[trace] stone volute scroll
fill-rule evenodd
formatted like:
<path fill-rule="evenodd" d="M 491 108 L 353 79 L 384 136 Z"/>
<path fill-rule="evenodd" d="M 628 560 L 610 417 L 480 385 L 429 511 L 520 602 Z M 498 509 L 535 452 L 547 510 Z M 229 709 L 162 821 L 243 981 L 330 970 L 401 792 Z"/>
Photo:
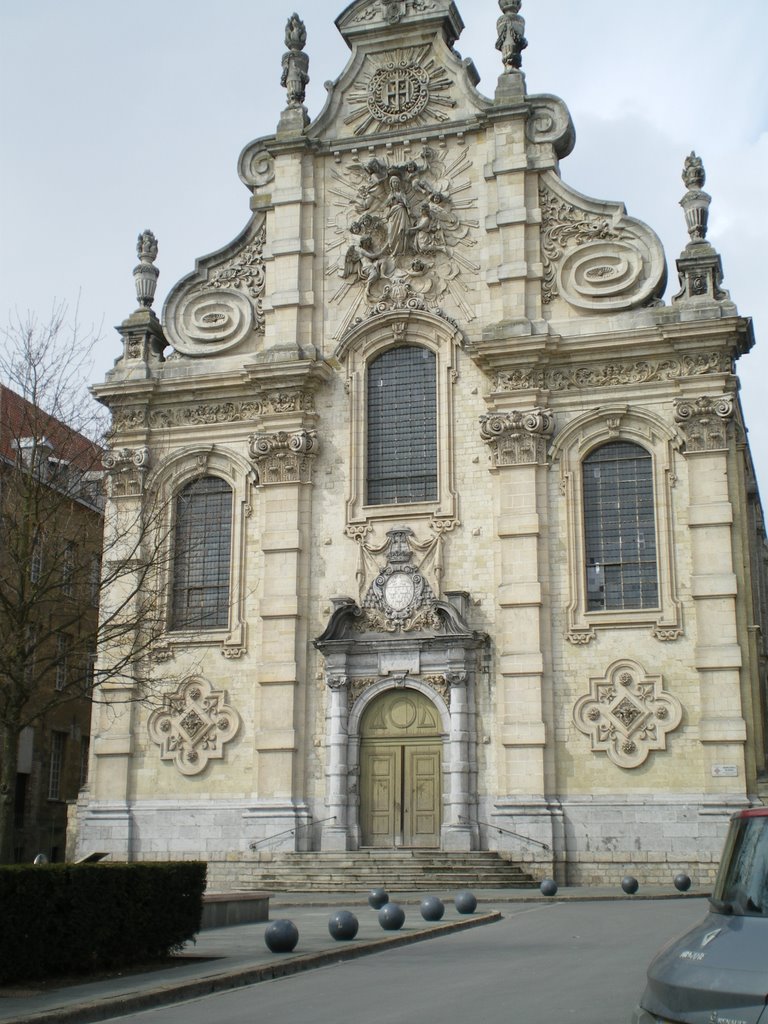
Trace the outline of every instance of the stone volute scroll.
<path fill-rule="evenodd" d="M 592 312 L 616 312 L 659 303 L 663 294 L 667 278 L 665 256 L 660 240 L 650 227 L 627 215 L 624 204 L 591 199 L 571 190 L 553 170 L 541 175 L 539 186 L 539 203 L 542 221 L 541 238 L 543 272 L 542 287 L 542 304 L 549 307 L 560 299 L 577 309 Z"/>

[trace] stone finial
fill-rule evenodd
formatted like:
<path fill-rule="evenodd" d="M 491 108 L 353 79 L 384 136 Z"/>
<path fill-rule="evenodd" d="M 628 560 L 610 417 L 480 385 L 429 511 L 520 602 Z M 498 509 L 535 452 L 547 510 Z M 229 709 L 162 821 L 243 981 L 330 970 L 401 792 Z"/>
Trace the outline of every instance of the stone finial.
<path fill-rule="evenodd" d="M 524 36 L 525 22 L 519 13 L 522 0 L 499 0 L 499 5 L 502 13 L 497 22 L 497 35 L 496 48 L 501 52 L 505 74 L 510 74 L 520 69 L 522 62 L 522 52 L 528 44 Z"/>
<path fill-rule="evenodd" d="M 705 182 L 706 177 L 702 159 L 693 151 L 686 157 L 682 177 L 685 184 L 688 189 L 702 189 Z"/>
<path fill-rule="evenodd" d="M 691 242 L 700 242 L 706 239 L 708 223 L 708 215 L 711 198 L 702 188 L 706 178 L 702 160 L 692 151 L 685 161 L 682 177 L 688 191 L 680 202 L 685 212 L 687 226 Z"/>
<path fill-rule="evenodd" d="M 677 266 L 681 287 L 680 291 L 672 297 L 672 303 L 698 304 L 702 302 L 721 302 L 730 300 L 728 292 L 722 288 L 723 273 L 720 256 L 707 240 L 708 219 L 711 196 L 701 189 L 706 179 L 702 160 L 692 151 L 685 160 L 682 176 L 688 190 L 680 201 L 685 214 L 689 240 L 677 262 Z"/>
<path fill-rule="evenodd" d="M 138 236 L 137 251 L 140 262 L 133 270 L 137 296 L 140 307 L 151 307 L 154 300 L 159 270 L 153 265 L 158 253 L 158 244 L 155 236 L 150 230 L 146 230 Z"/>
<path fill-rule="evenodd" d="M 306 87 L 310 79 L 308 74 L 309 58 L 303 51 L 307 40 L 306 26 L 295 12 L 287 22 L 285 36 L 285 43 L 288 48 L 282 59 L 282 69 L 281 85 L 287 90 L 288 108 L 302 107 L 305 99 Z"/>

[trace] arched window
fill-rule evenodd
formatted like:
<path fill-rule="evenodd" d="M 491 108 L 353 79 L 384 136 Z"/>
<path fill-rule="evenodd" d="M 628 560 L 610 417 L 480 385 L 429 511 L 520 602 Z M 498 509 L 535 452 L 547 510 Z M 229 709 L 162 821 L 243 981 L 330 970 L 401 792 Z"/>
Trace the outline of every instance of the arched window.
<path fill-rule="evenodd" d="M 173 590 L 170 628 L 177 630 L 199 628 L 226 628 L 229 623 L 231 544 L 232 524 L 232 490 L 220 477 L 206 476 L 197 479 L 186 485 L 176 497 L 173 554 Z"/>
<path fill-rule="evenodd" d="M 434 353 L 422 346 L 402 346 L 385 352 L 369 364 L 367 380 L 367 479 L 366 504 L 375 505 L 437 501 L 438 491 L 436 362 Z"/>
<path fill-rule="evenodd" d="M 587 611 L 656 608 L 659 604 L 652 456 L 638 444 L 622 441 L 601 445 L 583 460 L 582 471 L 587 601 Z"/>

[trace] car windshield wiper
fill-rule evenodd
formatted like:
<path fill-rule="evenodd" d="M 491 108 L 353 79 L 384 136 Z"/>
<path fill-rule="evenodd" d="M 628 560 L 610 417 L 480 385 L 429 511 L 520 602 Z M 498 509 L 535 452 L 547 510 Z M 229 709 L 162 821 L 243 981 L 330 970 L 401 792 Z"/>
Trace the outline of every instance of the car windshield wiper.
<path fill-rule="evenodd" d="M 717 912 L 726 915 L 732 915 L 734 912 L 734 905 L 731 901 L 718 899 L 714 897 L 709 897 L 709 901 L 713 909 Z"/>

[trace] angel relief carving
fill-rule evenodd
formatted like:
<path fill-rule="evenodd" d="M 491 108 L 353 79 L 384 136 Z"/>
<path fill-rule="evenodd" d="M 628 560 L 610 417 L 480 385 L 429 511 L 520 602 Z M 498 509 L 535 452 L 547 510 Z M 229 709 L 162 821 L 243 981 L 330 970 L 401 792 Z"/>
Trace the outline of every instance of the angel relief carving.
<path fill-rule="evenodd" d="M 478 243 L 470 236 L 479 223 L 469 213 L 476 205 L 476 199 L 469 194 L 471 163 L 464 151 L 451 158 L 426 146 L 415 161 L 397 152 L 391 163 L 374 157 L 364 163 L 356 159 L 343 171 L 334 171 L 336 197 L 328 251 L 337 258 L 329 264 L 328 274 L 336 274 L 343 282 L 331 299 L 340 304 L 352 297 L 338 336 L 342 334 L 367 304 L 369 312 L 412 305 L 439 311 L 439 303 L 449 295 L 467 320 L 475 317 L 466 296 L 469 290 L 468 276 L 479 273 L 479 266 L 469 258 L 469 251 Z"/>

